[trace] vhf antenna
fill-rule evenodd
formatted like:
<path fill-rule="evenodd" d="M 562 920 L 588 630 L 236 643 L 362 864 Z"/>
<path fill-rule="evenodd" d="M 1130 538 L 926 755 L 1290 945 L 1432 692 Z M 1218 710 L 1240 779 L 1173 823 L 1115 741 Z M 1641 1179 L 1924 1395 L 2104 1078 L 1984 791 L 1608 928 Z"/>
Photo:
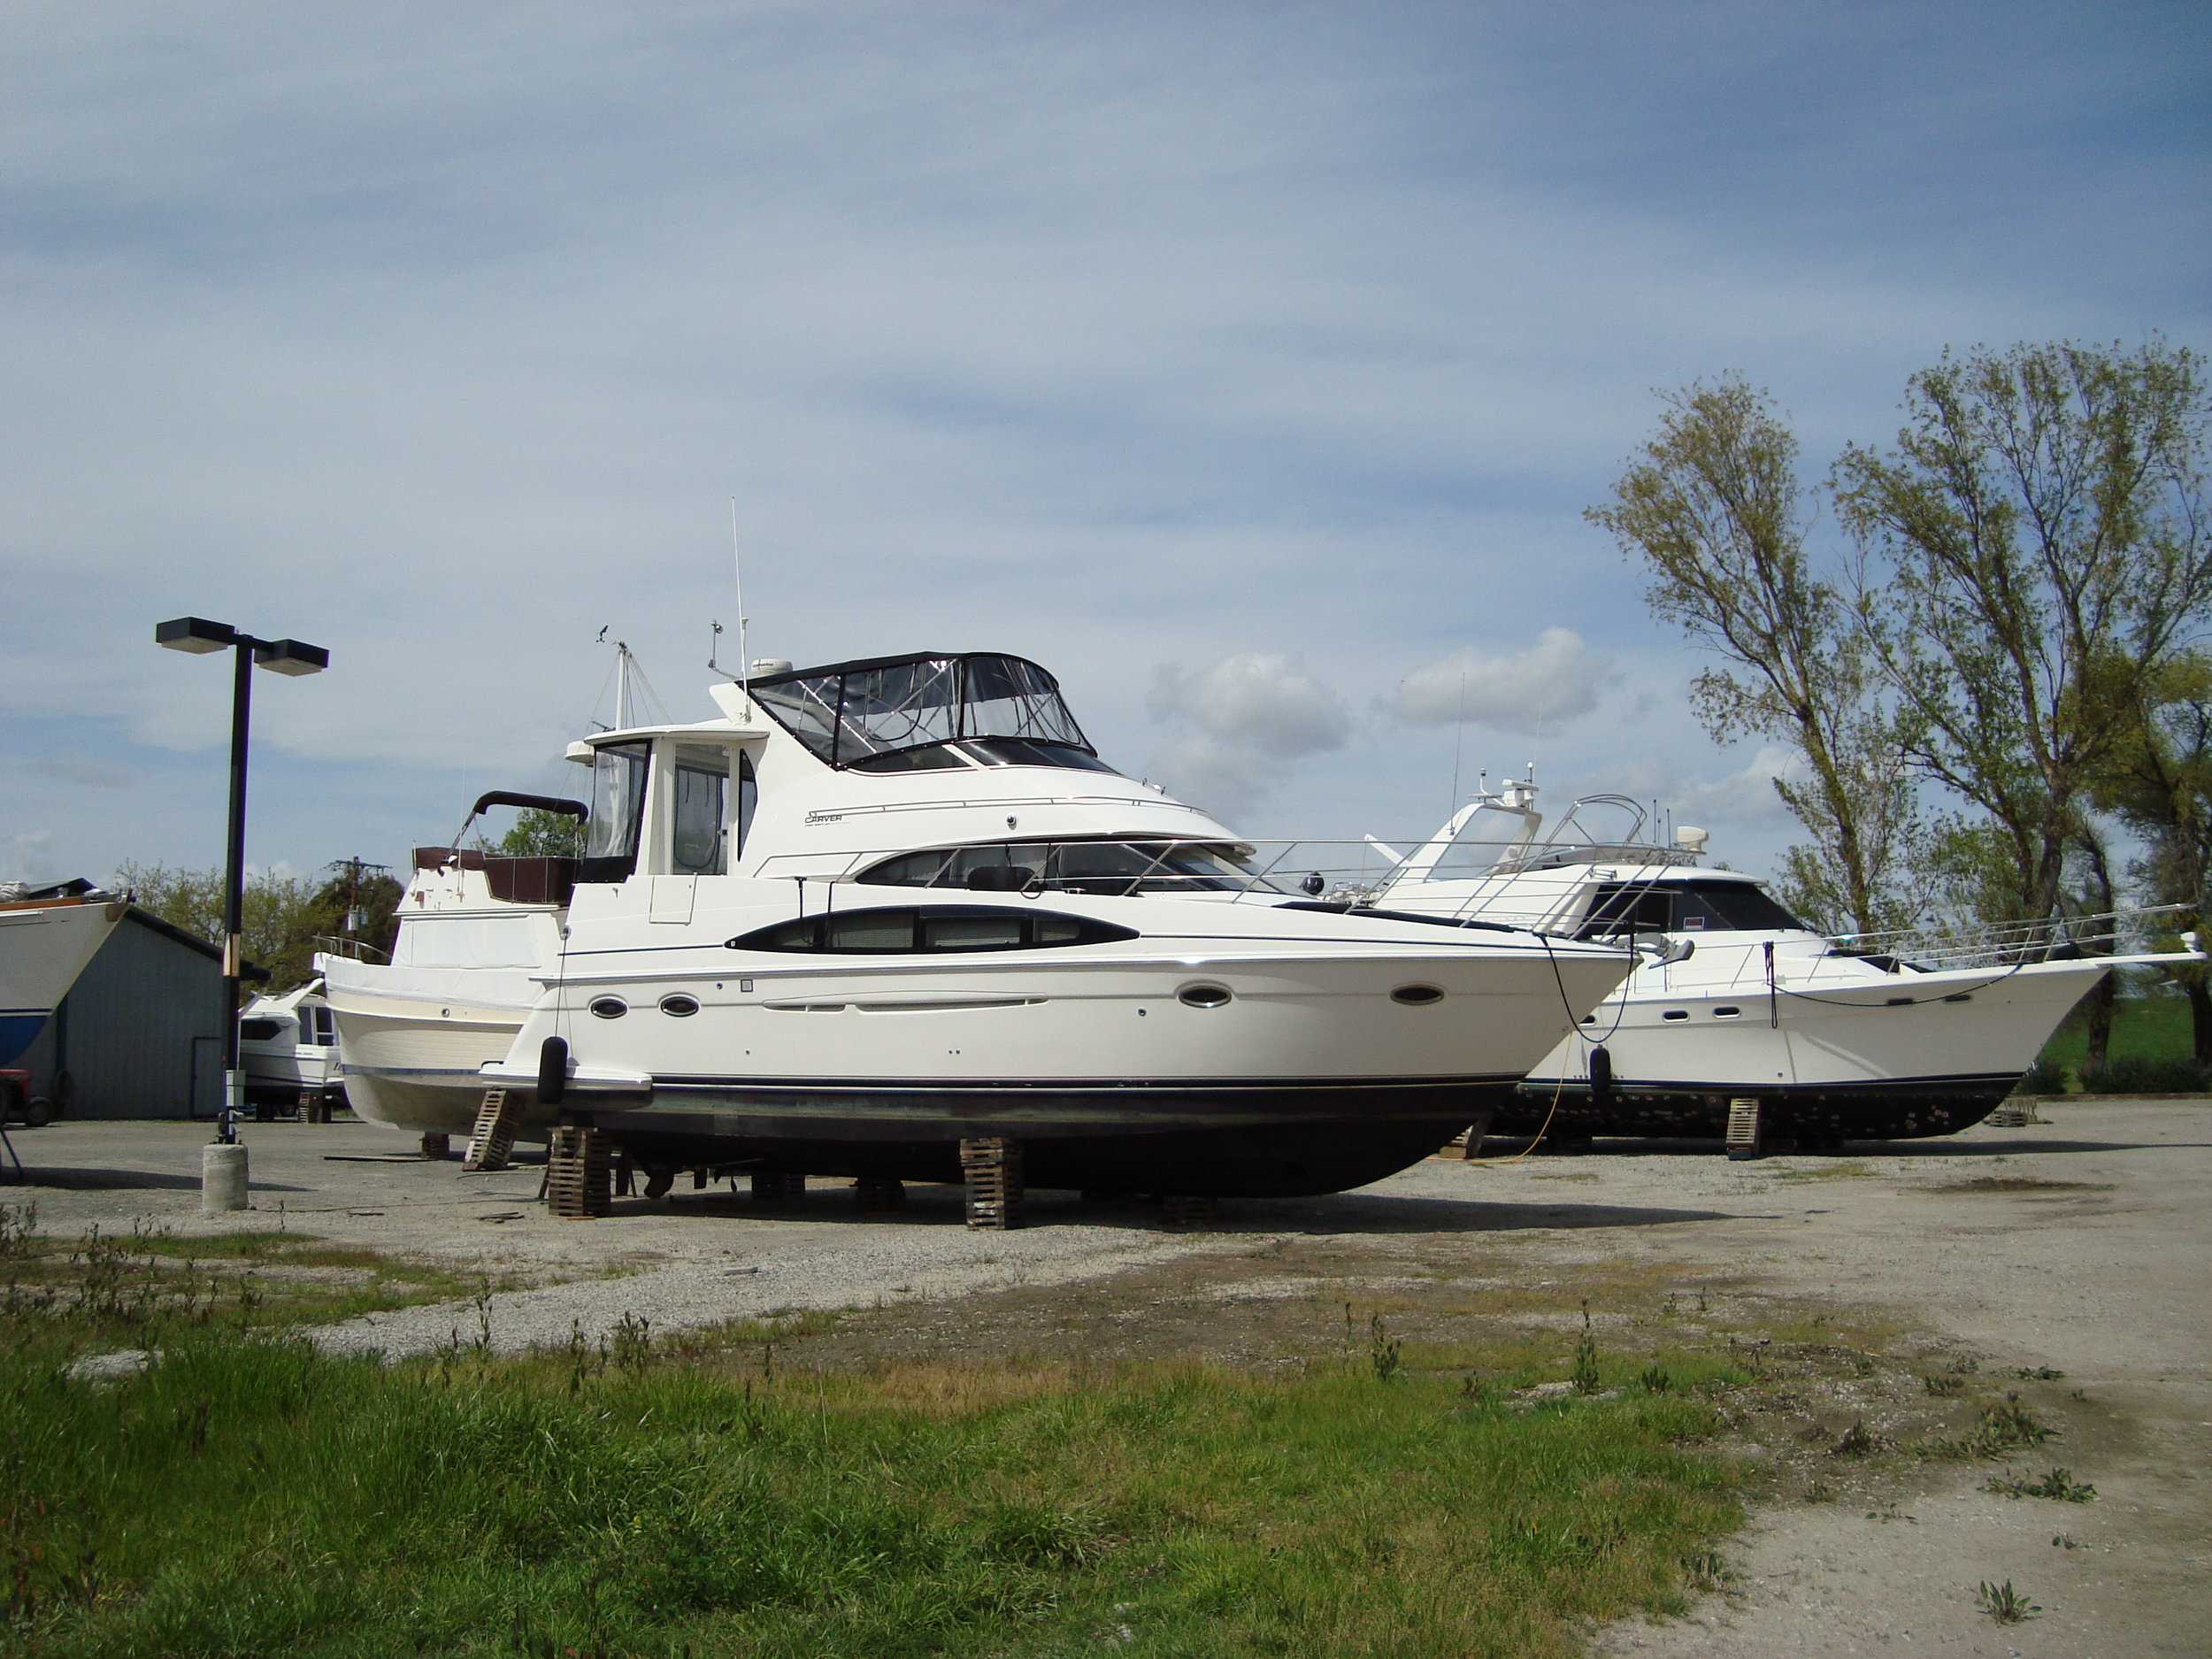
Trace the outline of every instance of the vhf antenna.
<path fill-rule="evenodd" d="M 742 566 L 737 499 L 731 498 L 731 518 L 733 567 L 738 610 L 737 622 L 741 656 L 740 684 L 749 704 L 749 678 L 751 661 L 747 634 L 748 622 L 742 594 Z"/>

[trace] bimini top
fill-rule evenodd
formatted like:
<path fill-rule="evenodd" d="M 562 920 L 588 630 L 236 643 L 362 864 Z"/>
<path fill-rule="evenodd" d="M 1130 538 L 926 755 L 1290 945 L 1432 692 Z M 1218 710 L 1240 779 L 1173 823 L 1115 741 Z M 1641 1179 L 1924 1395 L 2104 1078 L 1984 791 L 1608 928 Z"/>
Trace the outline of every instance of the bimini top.
<path fill-rule="evenodd" d="M 750 680 L 752 698 L 814 754 L 832 767 L 878 771 L 926 770 L 975 762 L 1103 769 L 1047 671 L 1024 658 L 993 653 L 921 654 L 843 662 Z"/>

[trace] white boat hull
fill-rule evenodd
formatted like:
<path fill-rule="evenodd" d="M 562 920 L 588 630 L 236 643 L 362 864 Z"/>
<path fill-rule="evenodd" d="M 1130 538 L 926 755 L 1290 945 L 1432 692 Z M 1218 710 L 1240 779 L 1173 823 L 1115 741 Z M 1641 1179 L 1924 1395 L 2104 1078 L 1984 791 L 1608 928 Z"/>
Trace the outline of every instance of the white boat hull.
<path fill-rule="evenodd" d="M 129 908 L 123 901 L 66 899 L 26 901 L 0 905 L 0 1065 L 11 1065 L 28 1048 L 57 1006 Z"/>
<path fill-rule="evenodd" d="M 1986 1117 L 2036 1059 L 2055 1028 L 2108 969 L 2104 962 L 2083 960 L 1932 973 L 1901 972 L 1873 985 L 1794 981 L 1769 993 L 1762 976 L 1735 986 L 1671 990 L 1648 983 L 1649 969 L 1598 1010 L 1595 1025 L 1583 1026 L 1531 1070 L 1522 1100 L 1499 1116 L 1496 1128 L 1532 1133 L 1547 1118 L 1566 1133 L 1719 1135 L 1730 1099 L 1755 1097 L 1771 1109 L 1769 1122 L 1790 1125 L 1806 1138 L 1908 1137 L 1953 1133 Z M 1609 1062 L 1610 1085 L 1592 1086 L 1592 1053 L 1601 1045 Z"/>
<path fill-rule="evenodd" d="M 320 964 L 338 1029 L 339 1070 L 351 1109 L 364 1119 L 408 1133 L 465 1133 L 472 1128 L 488 1084 L 482 1068 L 504 1059 L 537 996 L 538 986 L 525 974 L 396 969 L 325 957 Z M 541 1134 L 555 1116 L 549 1109 L 525 1124 Z"/>

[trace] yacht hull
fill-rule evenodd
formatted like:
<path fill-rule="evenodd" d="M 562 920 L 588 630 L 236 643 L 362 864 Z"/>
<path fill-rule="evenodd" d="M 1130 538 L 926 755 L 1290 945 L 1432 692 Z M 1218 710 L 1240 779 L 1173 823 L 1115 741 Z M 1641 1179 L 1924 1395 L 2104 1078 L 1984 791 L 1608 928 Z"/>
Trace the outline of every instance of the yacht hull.
<path fill-rule="evenodd" d="M 766 1171 L 956 1183 L 960 1139 L 1005 1136 L 1021 1143 L 1025 1179 L 1033 1186 L 1111 1192 L 1202 1193 L 1222 1196 L 1293 1196 L 1342 1190 L 1379 1179 L 1430 1155 L 1448 1137 L 1483 1119 L 1511 1094 L 1510 1079 L 1312 1085 L 1133 1082 L 1084 1089 L 1019 1085 L 973 1089 L 812 1082 L 788 1089 L 657 1080 L 653 1101 L 580 1112 L 642 1165 L 671 1168 L 739 1164 Z"/>
<path fill-rule="evenodd" d="M 2034 964 L 2014 969 L 1898 974 L 1873 986 L 1803 983 L 1770 996 L 1763 985 L 1696 992 L 1640 989 L 1598 1010 L 1597 1026 L 1610 1061 L 1611 1086 L 1593 1090 L 1588 1065 L 1593 1039 L 1571 1037 L 1546 1056 L 1494 1122 L 1494 1133 L 1565 1134 L 1716 1137 L 1724 1133 L 1731 1099 L 1760 1099 L 1770 1134 L 1821 1143 L 1851 1138 L 1901 1139 L 1951 1134 L 1981 1121 L 2006 1097 L 2068 1012 L 2108 969 L 2094 960 Z"/>
<path fill-rule="evenodd" d="M 1363 1185 L 1417 1161 L 1506 1101 L 1518 1079 L 1625 971 L 1619 955 L 1418 929 L 1371 944 L 1358 935 L 1377 926 L 1273 919 L 1226 909 L 1143 900 L 1171 930 L 1079 959 L 844 964 L 721 956 L 709 974 L 687 968 L 676 949 L 639 953 L 641 974 L 611 962 L 563 977 L 490 1079 L 526 1085 L 548 1037 L 568 1043 L 575 1064 L 563 1112 L 600 1128 L 637 1164 L 666 1169 L 714 1164 L 928 1180 L 956 1179 L 961 1140 L 1002 1136 L 1022 1144 L 1026 1179 L 1036 1186 L 1236 1195 L 1309 1194 Z M 1294 954 L 1269 933 L 1295 926 L 1308 934 Z M 1429 1001 L 1396 999 L 1410 985 Z"/>
<path fill-rule="evenodd" d="M 536 997 L 538 986 L 524 974 L 426 970 L 396 969 L 324 956 L 319 964 L 338 1032 L 338 1070 L 351 1110 L 365 1120 L 414 1133 L 466 1133 L 471 1130 L 487 1087 L 481 1068 L 506 1057 Z M 526 1118 L 524 1131 L 540 1135 L 556 1118 L 551 1109 L 533 1110 Z"/>

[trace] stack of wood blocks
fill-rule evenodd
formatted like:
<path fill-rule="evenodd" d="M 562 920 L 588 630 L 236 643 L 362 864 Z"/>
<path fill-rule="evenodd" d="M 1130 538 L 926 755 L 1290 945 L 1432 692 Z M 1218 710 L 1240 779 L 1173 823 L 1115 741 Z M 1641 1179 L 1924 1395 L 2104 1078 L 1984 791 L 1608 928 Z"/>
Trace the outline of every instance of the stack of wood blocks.
<path fill-rule="evenodd" d="M 1024 1189 L 1019 1143 L 1005 1137 L 964 1139 L 959 1146 L 966 1196 L 966 1225 L 972 1229 L 1010 1230 L 1023 1226 Z"/>
<path fill-rule="evenodd" d="M 561 1126 L 552 1131 L 549 1153 L 546 1190 L 548 1208 L 555 1217 L 565 1218 L 591 1218 L 607 1216 L 611 1204 L 611 1153 L 603 1133 L 592 1127 Z"/>

